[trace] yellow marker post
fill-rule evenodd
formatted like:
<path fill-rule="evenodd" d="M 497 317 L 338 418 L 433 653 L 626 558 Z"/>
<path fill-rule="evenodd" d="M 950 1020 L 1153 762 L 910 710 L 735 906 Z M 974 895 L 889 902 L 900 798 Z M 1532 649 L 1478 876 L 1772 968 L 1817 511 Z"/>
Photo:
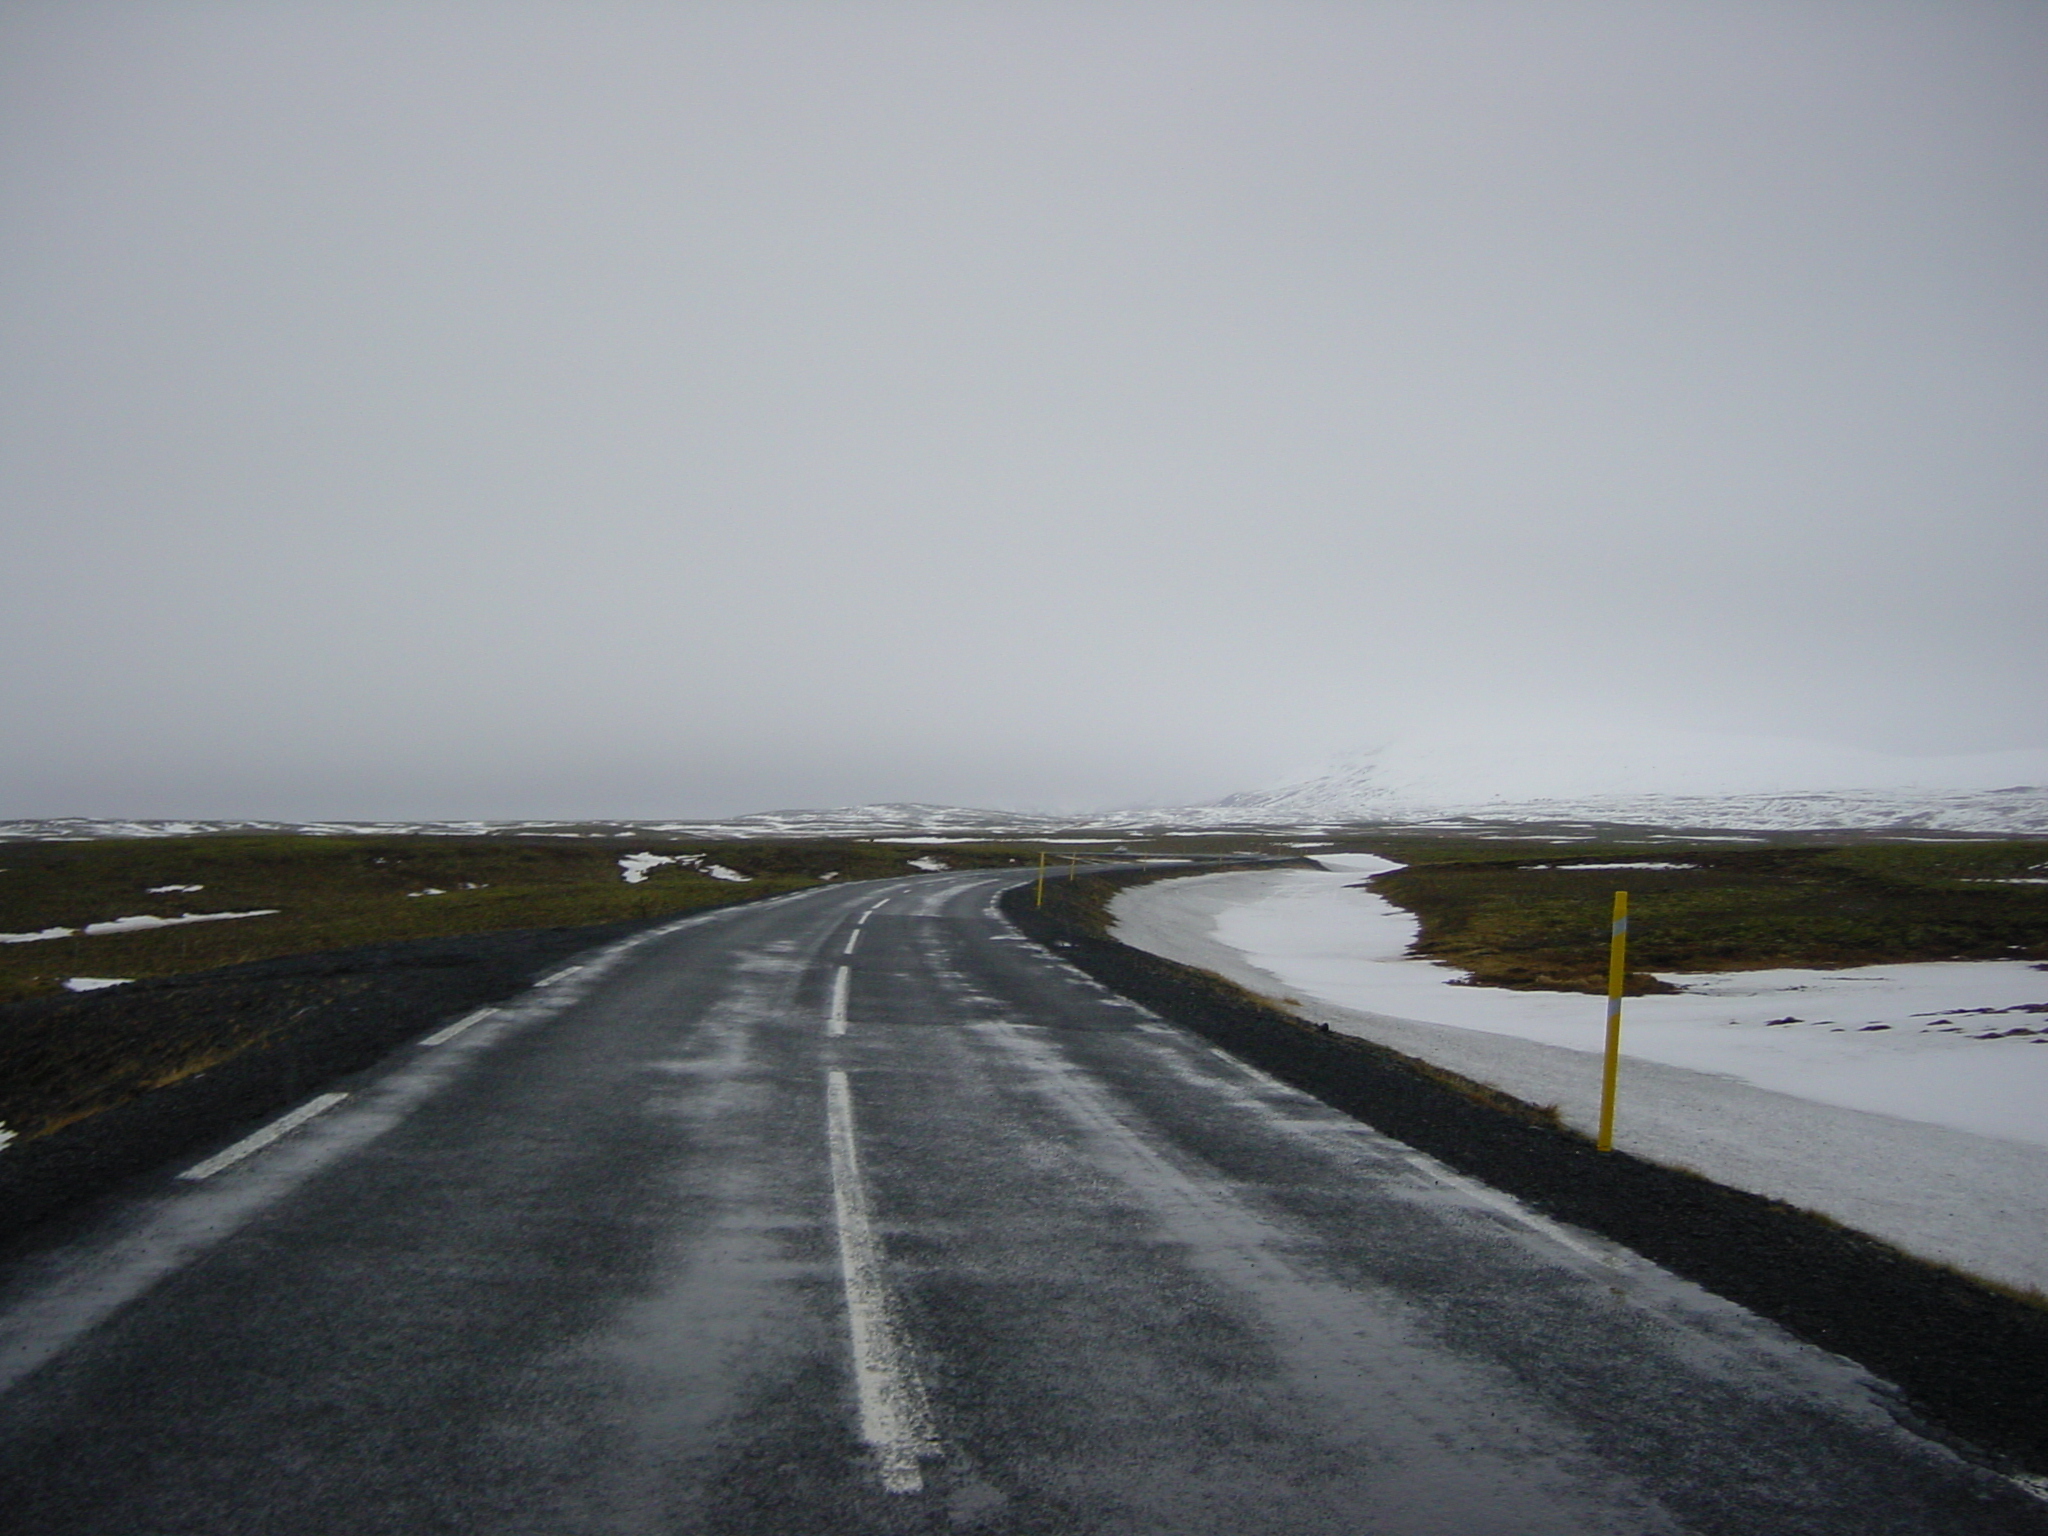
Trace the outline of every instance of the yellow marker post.
<path fill-rule="evenodd" d="M 1041 850 L 1036 886 L 1035 905 L 1042 906 L 1043 902 L 1047 857 L 1045 851 Z"/>
<path fill-rule="evenodd" d="M 1626 891 L 1617 891 L 1614 898 L 1611 932 L 1605 1061 L 1597 1146 L 1603 1152 L 1612 1150 L 1613 1128 L 1620 1048 L 1621 1008 L 1625 977 L 1625 957 L 1628 928 L 1628 899 Z"/>

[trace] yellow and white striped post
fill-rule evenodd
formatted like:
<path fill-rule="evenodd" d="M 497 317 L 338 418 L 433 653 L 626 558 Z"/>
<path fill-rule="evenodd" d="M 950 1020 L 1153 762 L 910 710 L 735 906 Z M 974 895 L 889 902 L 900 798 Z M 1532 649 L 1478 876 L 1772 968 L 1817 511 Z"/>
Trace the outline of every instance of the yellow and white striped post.
<path fill-rule="evenodd" d="M 1045 851 L 1041 850 L 1036 884 L 1035 905 L 1042 907 L 1046 874 L 1046 868 L 1047 856 Z"/>
<path fill-rule="evenodd" d="M 1613 1129 L 1620 1049 L 1621 1008 L 1625 976 L 1625 958 L 1628 929 L 1628 899 L 1626 891 L 1617 891 L 1614 897 L 1611 929 L 1605 1060 L 1597 1146 L 1603 1152 L 1612 1150 Z"/>

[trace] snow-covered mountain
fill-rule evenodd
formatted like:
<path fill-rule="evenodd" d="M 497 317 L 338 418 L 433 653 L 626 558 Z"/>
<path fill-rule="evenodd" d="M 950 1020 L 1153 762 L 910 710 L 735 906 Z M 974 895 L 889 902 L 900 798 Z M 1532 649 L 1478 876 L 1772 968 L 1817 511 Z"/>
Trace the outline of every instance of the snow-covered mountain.
<path fill-rule="evenodd" d="M 1771 738 L 1657 730 L 1564 732 L 1533 730 L 1434 734 L 1357 755 L 1314 777 L 1267 790 L 1236 794 L 1189 812 L 1217 823 L 1288 825 L 1457 819 L 1495 822 L 1580 820 L 1645 826 L 1771 830 L 1842 828 L 2029 833 L 2048 832 L 2048 750 L 1908 756 Z"/>
<path fill-rule="evenodd" d="M 1656 730 L 1564 732 L 1539 726 L 1516 729 L 1497 726 L 1420 735 L 1347 759 L 1323 773 L 1274 788 L 1230 795 L 1210 804 L 1075 816 L 910 803 L 774 811 L 704 820 L 360 822 L 46 820 L 0 823 L 0 840 L 45 840 L 261 832 L 351 835 L 395 833 L 627 838 L 655 835 L 689 838 L 861 837 L 934 840 L 1180 831 L 1431 824 L 1495 830 L 1519 824 L 1583 822 L 1677 830 L 1745 832 L 1846 829 L 2048 836 L 2048 750 L 1911 757 L 1767 738 Z"/>
<path fill-rule="evenodd" d="M 711 838 L 1033 835 L 1074 826 L 1074 818 L 925 804 L 905 803 L 775 811 L 708 820 L 450 821 L 103 820 L 70 818 L 0 822 L 0 841 L 57 841 L 120 837 L 148 838 L 216 834 L 286 833 L 319 836 L 357 836 L 403 834 L 451 836 L 512 835 L 573 838 L 629 838 L 653 835 Z"/>
<path fill-rule="evenodd" d="M 641 823 L 646 830 L 695 835 L 774 836 L 857 836 L 922 834 L 967 837 L 1001 831 L 1016 834 L 1048 831 L 1073 825 L 1073 819 L 1032 813 L 914 803 L 886 803 L 818 810 L 806 809 L 760 812 L 719 822 Z"/>
<path fill-rule="evenodd" d="M 1590 796 L 1461 804 L 1427 804 L 1373 797 L 1351 798 L 1320 779 L 1262 795 L 1233 796 L 1229 802 L 1179 813 L 1187 823 L 1226 826 L 1334 827 L 1358 823 L 1501 826 L 1520 824 L 1582 823 L 1677 830 L 1766 832 L 1773 831 L 1841 830 L 2048 836 L 2048 786 L 2019 786 L 1985 791 L 1875 790 L 1771 794 Z"/>

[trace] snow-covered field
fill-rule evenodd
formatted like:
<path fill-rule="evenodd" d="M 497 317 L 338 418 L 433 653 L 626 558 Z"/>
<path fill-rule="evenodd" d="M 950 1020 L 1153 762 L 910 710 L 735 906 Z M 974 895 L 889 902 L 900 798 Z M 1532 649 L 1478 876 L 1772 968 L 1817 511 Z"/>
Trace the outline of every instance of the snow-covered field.
<path fill-rule="evenodd" d="M 1667 977 L 1682 993 L 1627 1000 L 1616 1142 L 1623 1150 L 1822 1212 L 1918 1254 L 2006 1283 L 2048 1290 L 2048 973 L 2021 962 L 1949 963 Z M 1539 1105 L 1555 1105 L 1566 1122 L 1590 1133 L 1597 1119 L 1605 1000 L 1580 994 L 1519 992 L 1455 985 L 1462 972 L 1405 956 L 1416 920 L 1357 883 L 1392 864 L 1369 856 L 1320 856 L 1329 868 L 1197 876 L 1131 889 L 1115 900 L 1116 936 L 1145 950 L 1217 972 L 1304 1015 L 1435 1063 Z"/>

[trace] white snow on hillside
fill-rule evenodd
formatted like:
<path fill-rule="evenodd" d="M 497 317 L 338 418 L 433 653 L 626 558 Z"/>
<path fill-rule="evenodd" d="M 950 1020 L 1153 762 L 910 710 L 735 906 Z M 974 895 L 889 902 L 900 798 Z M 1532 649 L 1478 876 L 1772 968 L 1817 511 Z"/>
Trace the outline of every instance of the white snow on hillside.
<path fill-rule="evenodd" d="M 1624 1008 L 1624 1064 L 1615 1142 L 1622 1150 L 1827 1214 L 1913 1252 L 2006 1283 L 2048 1290 L 2048 973 L 2021 962 L 1950 963 L 1669 977 L 1683 994 L 1629 999 Z M 1456 969 L 1406 957 L 1415 919 L 1356 884 L 1385 860 L 1324 857 L 1338 868 L 1202 875 L 1135 888 L 1116 897 L 1116 936 L 1143 949 L 1215 972 L 1318 1021 L 1419 1057 L 1538 1105 L 1554 1105 L 1566 1123 L 1590 1134 L 1597 1122 L 1605 1001 L 1599 997 L 1460 986 Z"/>
<path fill-rule="evenodd" d="M 1691 831 L 1851 830 L 1992 835 L 2048 835 L 2048 750 L 1922 755 L 1890 754 L 1783 739 L 1648 728 L 1559 727 L 1551 721 L 1518 723 L 1490 715 L 1477 724 L 1415 734 L 1348 758 L 1312 778 L 1202 804 L 1058 815 L 906 802 L 767 811 L 734 817 L 674 820 L 326 822 L 41 820 L 0 822 L 0 842 L 278 832 L 335 836 L 404 834 L 622 839 L 661 836 L 710 839 L 833 837 L 939 842 L 993 838 L 1047 839 L 1058 833 L 1120 833 L 1295 828 L 1306 831 L 1357 825 L 1431 826 L 1485 835 L 1530 824 L 1583 824 Z"/>
<path fill-rule="evenodd" d="M 2020 834 L 2048 832 L 2048 750 L 1916 756 L 1880 753 L 1777 738 L 1652 729 L 1576 729 L 1499 723 L 1418 736 L 1352 756 L 1313 778 L 1267 790 L 1236 794 L 1191 812 L 1217 823 L 1296 825 L 1451 818 L 1533 822 L 1588 821 L 1648 826 L 1751 829 L 1880 828 Z"/>
<path fill-rule="evenodd" d="M 887 804 L 821 809 L 771 811 L 736 817 L 689 820 L 323 821 L 26 819 L 0 822 L 0 841 L 80 841 L 104 838 L 157 838 L 204 835 L 288 833 L 312 836 L 515 836 L 626 840 L 658 836 L 710 839 L 825 837 L 882 839 L 892 834 L 917 835 L 918 841 L 975 841 L 994 836 L 1028 836 L 1098 823 L 1100 819 L 917 804 Z"/>

